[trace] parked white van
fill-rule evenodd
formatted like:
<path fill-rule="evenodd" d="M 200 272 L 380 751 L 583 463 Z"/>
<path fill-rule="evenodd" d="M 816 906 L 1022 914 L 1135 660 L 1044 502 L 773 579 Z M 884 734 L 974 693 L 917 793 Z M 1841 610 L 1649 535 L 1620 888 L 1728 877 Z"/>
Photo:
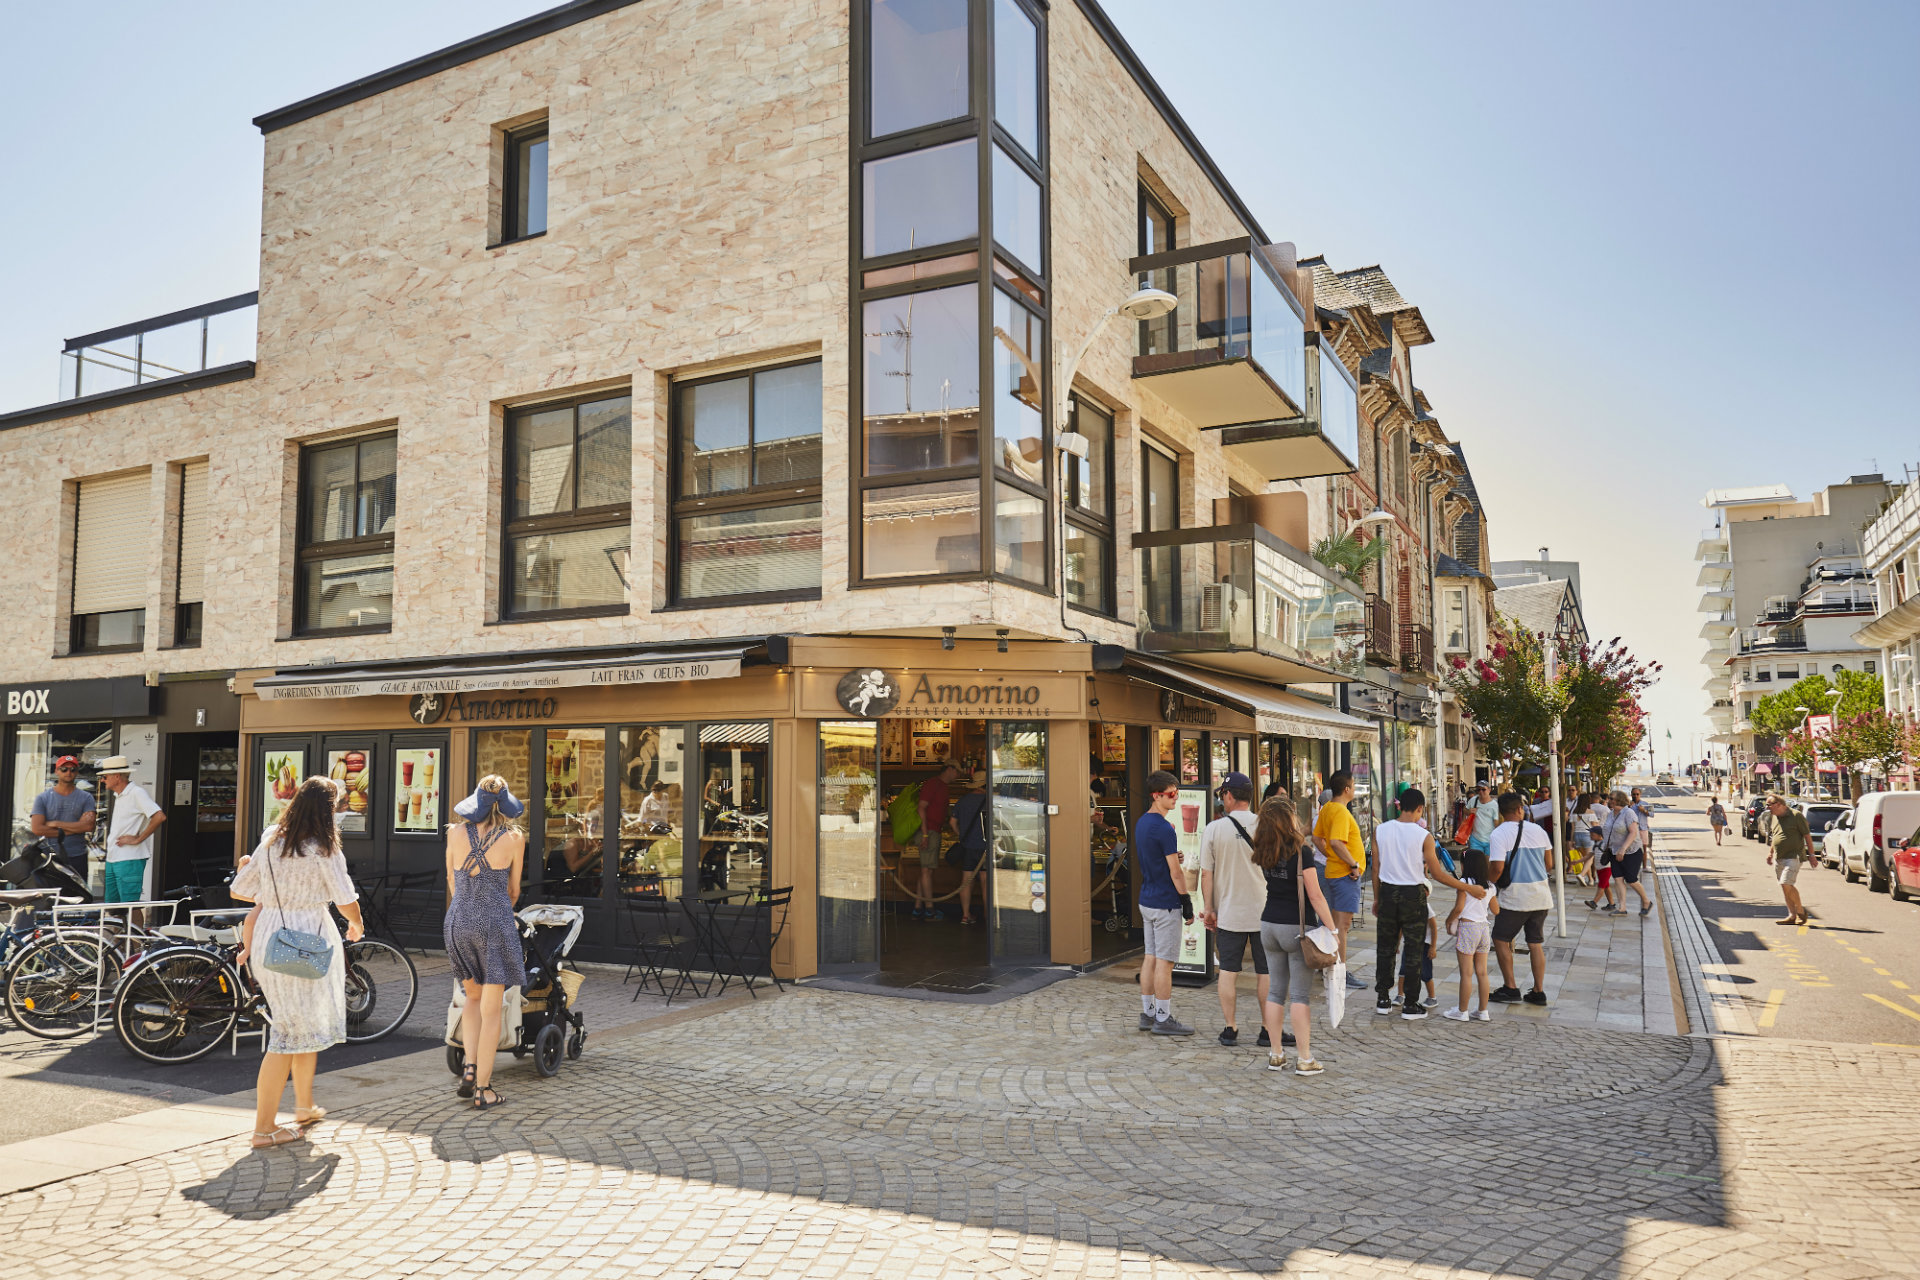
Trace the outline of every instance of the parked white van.
<path fill-rule="evenodd" d="M 1892 863 L 1891 850 L 1920 827 L 1920 791 L 1870 792 L 1863 796 L 1851 814 L 1841 819 L 1825 834 L 1823 859 L 1843 870 L 1849 883 L 1866 878 L 1872 891 L 1885 892 L 1890 888 Z"/>

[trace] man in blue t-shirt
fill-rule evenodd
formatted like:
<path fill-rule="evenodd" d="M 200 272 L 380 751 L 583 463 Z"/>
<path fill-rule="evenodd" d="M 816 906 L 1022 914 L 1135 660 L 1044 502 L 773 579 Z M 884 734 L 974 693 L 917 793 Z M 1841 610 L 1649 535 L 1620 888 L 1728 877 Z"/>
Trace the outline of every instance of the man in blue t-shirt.
<path fill-rule="evenodd" d="M 81 763 L 77 756 L 63 755 L 54 764 L 55 783 L 36 797 L 31 806 L 30 829 L 33 836 L 51 839 L 60 858 L 84 880 L 88 873 L 88 848 L 86 836 L 95 829 L 97 814 L 94 796 L 76 786 L 76 782 Z"/>
<path fill-rule="evenodd" d="M 1503 983 L 1490 997 L 1493 1002 L 1547 1005 L 1544 987 L 1546 964 L 1543 929 L 1554 900 L 1548 877 L 1554 866 L 1552 843 L 1545 830 L 1527 819 L 1528 807 L 1521 795 L 1508 791 L 1498 800 L 1501 820 L 1490 841 L 1488 873 L 1497 882 L 1508 860 L 1514 862 L 1508 885 L 1498 891 L 1498 913 L 1491 936 Z M 1532 986 L 1524 995 L 1516 985 L 1514 945 L 1523 932 L 1530 958 Z"/>
<path fill-rule="evenodd" d="M 1196 915 L 1179 855 L 1176 834 L 1167 816 L 1178 799 L 1178 780 L 1171 772 L 1156 770 L 1145 779 L 1150 807 L 1138 820 L 1133 838 L 1140 880 L 1139 904 L 1145 935 L 1145 951 L 1140 972 L 1142 1010 L 1138 1029 L 1160 1035 L 1191 1036 L 1194 1030 L 1171 1016 L 1172 967 L 1179 955 L 1184 924 Z"/>

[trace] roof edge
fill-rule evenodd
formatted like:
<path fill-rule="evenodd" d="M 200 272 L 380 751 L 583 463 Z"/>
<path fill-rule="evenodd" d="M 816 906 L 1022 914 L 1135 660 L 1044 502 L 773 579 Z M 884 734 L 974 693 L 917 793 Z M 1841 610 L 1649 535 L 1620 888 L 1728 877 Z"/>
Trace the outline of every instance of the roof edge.
<path fill-rule="evenodd" d="M 563 4 L 253 118 L 252 122 L 264 135 L 393 89 L 638 2 L 634 0 L 571 0 Z"/>
<path fill-rule="evenodd" d="M 1234 213 L 1263 245 L 1271 242 L 1248 207 L 1164 92 L 1096 0 L 1076 0 L 1078 7 L 1170 127 Z"/>

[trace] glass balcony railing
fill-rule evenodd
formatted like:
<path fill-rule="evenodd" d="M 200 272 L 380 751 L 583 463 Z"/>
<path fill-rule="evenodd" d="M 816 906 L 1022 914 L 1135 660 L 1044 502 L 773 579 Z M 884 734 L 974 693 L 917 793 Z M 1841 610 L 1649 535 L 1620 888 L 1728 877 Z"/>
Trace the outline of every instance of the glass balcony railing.
<path fill-rule="evenodd" d="M 1145 652 L 1180 655 L 1195 663 L 1280 681 L 1335 681 L 1360 679 L 1366 659 L 1367 622 L 1359 589 L 1264 528 L 1251 523 L 1134 534 L 1139 604 L 1139 645 Z"/>
<path fill-rule="evenodd" d="M 1301 418 L 1308 407 L 1307 332 L 1303 309 L 1261 247 L 1248 237 L 1135 258 L 1131 264 L 1141 286 L 1162 289 L 1180 299 L 1176 309 L 1160 319 L 1139 322 L 1134 377 L 1156 379 L 1155 391 L 1202 429 Z"/>
<path fill-rule="evenodd" d="M 253 292 L 67 340 L 61 355 L 61 401 L 185 377 L 255 359 L 258 293 Z"/>

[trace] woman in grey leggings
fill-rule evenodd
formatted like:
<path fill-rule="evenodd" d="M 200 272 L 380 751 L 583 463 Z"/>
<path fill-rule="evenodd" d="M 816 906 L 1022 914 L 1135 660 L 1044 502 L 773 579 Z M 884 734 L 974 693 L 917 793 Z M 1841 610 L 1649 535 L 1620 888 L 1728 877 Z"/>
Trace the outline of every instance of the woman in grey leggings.
<path fill-rule="evenodd" d="M 1300 941 L 1303 928 L 1310 929 L 1332 917 L 1313 866 L 1310 844 L 1300 826 L 1293 802 L 1284 795 L 1263 801 L 1253 839 L 1253 861 L 1266 873 L 1267 899 L 1262 916 L 1261 939 L 1268 960 L 1269 992 L 1262 1016 L 1271 1042 L 1268 1070 L 1285 1072 L 1291 1064 L 1298 1076 L 1319 1075 L 1324 1069 L 1311 1053 L 1309 997 L 1311 973 L 1304 960 Z M 1290 1063 L 1282 1047 L 1282 1033 L 1288 1015 L 1296 1042 L 1297 1062 Z M 1302 888 L 1309 912 L 1304 926 L 1299 914 Z"/>

